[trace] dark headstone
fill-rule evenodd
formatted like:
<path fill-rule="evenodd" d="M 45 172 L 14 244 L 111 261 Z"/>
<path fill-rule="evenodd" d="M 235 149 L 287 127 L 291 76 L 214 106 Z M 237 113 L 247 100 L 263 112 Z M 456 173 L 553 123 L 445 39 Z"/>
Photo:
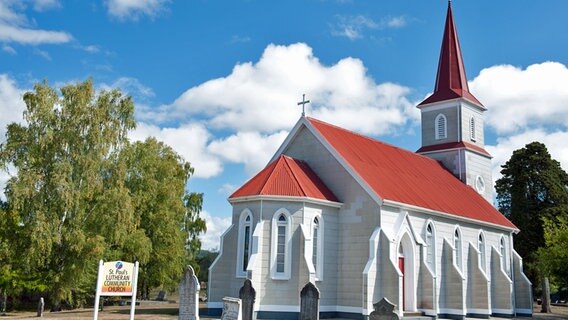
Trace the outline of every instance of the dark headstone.
<path fill-rule="evenodd" d="M 37 317 L 43 317 L 44 309 L 45 306 L 44 299 L 45 298 L 41 297 L 38 303 L 37 312 Z"/>
<path fill-rule="evenodd" d="M 200 288 L 198 279 L 195 275 L 194 269 L 190 266 L 187 266 L 186 272 L 184 273 L 184 277 L 181 282 L 179 286 L 179 320 L 199 320 L 199 303 L 198 301 Z"/>
<path fill-rule="evenodd" d="M 398 320 L 400 319 L 398 314 L 394 312 L 396 305 L 392 303 L 387 299 L 383 298 L 378 302 L 374 304 L 374 311 L 369 315 L 369 320 Z"/>
<path fill-rule="evenodd" d="M 300 293 L 300 297 L 301 303 L 299 320 L 319 320 L 319 303 L 320 293 L 318 289 L 312 282 L 308 282 L 303 288 Z"/>
<path fill-rule="evenodd" d="M 162 290 L 161 291 L 160 290 L 156 299 L 158 301 L 165 301 L 167 298 L 167 292 Z"/>
<path fill-rule="evenodd" d="M 251 281 L 247 278 L 244 282 L 243 287 L 240 288 L 239 293 L 239 297 L 241 300 L 242 316 L 242 320 L 253 320 L 253 315 L 254 305 L 256 294 L 256 292 L 252 285 Z"/>

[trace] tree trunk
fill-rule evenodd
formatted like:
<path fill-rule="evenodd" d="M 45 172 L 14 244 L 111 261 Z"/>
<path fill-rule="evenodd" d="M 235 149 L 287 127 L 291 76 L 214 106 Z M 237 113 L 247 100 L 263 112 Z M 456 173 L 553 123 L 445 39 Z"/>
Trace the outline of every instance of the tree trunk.
<path fill-rule="evenodd" d="M 541 312 L 544 313 L 550 313 L 551 311 L 550 298 L 550 289 L 548 277 L 543 277 L 542 282 L 542 307 Z"/>
<path fill-rule="evenodd" d="M 5 315 L 7 306 L 7 294 L 6 289 L 0 289 L 0 290 L 2 293 L 2 298 L 0 306 L 0 315 Z"/>

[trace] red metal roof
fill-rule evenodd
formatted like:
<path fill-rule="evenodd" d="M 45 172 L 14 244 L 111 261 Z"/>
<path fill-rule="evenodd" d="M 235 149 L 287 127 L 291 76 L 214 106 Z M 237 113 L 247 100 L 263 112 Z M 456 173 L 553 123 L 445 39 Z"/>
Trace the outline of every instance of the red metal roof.
<path fill-rule="evenodd" d="M 323 200 L 338 202 L 337 198 L 312 170 L 306 162 L 286 156 L 280 156 L 247 182 L 230 196 L 230 199 L 242 197 L 262 195 L 279 196 L 306 197 Z"/>
<path fill-rule="evenodd" d="M 484 107 L 469 91 L 466 74 L 456 29 L 454 22 L 450 1 L 448 4 L 447 14 L 440 55 L 434 93 L 418 105 L 418 107 L 425 104 L 449 100 L 459 98 L 463 98 L 479 106 Z"/>
<path fill-rule="evenodd" d="M 514 225 L 472 188 L 463 183 L 444 168 L 442 164 L 434 160 L 326 123 L 312 118 L 307 118 L 309 122 L 329 145 L 338 152 L 348 165 L 380 198 L 442 212 L 457 216 L 486 222 L 516 229 Z"/>
<path fill-rule="evenodd" d="M 422 147 L 415 152 L 418 153 L 424 153 L 432 151 L 444 150 L 453 149 L 463 148 L 468 149 L 473 151 L 487 156 L 492 157 L 485 149 L 474 144 L 462 141 L 460 142 L 452 142 Z"/>

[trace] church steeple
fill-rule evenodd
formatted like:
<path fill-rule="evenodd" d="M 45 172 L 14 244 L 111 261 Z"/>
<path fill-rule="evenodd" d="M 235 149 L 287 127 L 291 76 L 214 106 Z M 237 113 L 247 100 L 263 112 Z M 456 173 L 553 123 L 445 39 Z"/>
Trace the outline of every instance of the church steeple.
<path fill-rule="evenodd" d="M 418 105 L 419 108 L 427 104 L 449 100 L 459 98 L 463 98 L 476 105 L 484 109 L 483 105 L 469 92 L 466 74 L 456 29 L 454 22 L 451 4 L 451 1 L 448 1 L 448 6 L 445 26 L 439 60 L 436 81 L 434 91 L 430 96 Z"/>
<path fill-rule="evenodd" d="M 492 196 L 491 156 L 484 148 L 484 118 L 483 114 L 487 109 L 470 93 L 458 38 L 453 16 L 451 3 L 449 1 L 434 91 L 430 96 L 418 105 L 421 112 L 422 136 L 422 147 L 416 152 L 441 162 L 445 167 L 464 183 L 473 187 L 491 203 Z"/>

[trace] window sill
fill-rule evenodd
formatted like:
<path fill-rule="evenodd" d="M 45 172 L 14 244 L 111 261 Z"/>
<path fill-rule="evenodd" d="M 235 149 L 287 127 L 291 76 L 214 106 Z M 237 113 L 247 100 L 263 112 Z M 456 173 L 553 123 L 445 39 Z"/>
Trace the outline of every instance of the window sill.
<path fill-rule="evenodd" d="M 282 274 L 273 274 L 271 277 L 272 280 L 290 280 L 290 275 Z"/>

